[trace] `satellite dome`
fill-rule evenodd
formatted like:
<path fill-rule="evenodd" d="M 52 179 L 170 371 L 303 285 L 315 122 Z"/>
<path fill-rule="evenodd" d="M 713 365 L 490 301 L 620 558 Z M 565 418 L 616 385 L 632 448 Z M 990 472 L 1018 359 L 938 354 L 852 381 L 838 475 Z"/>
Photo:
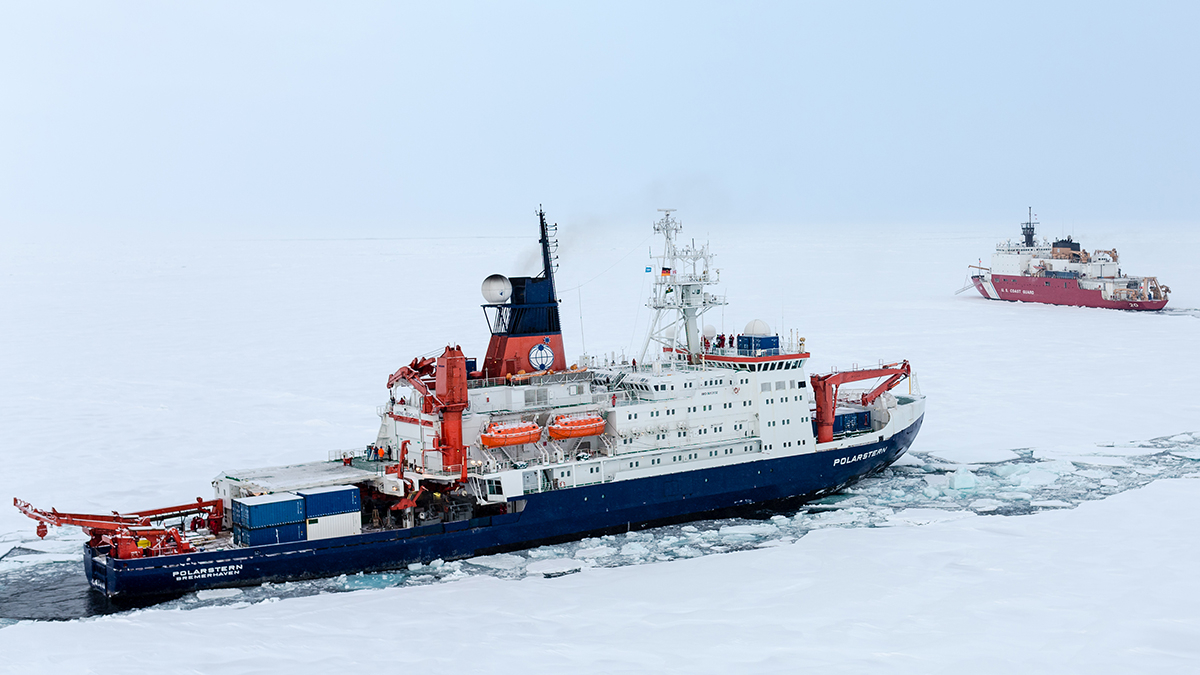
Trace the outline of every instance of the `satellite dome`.
<path fill-rule="evenodd" d="M 715 327 L 711 325 L 705 325 L 703 330 L 703 334 L 705 338 L 711 340 L 716 337 L 717 332 Z"/>
<path fill-rule="evenodd" d="M 753 336 L 767 336 L 771 335 L 771 330 L 768 324 L 764 321 L 760 319 L 756 319 L 749 322 L 744 329 L 743 334 Z"/>
<path fill-rule="evenodd" d="M 508 278 L 500 274 L 494 274 L 487 277 L 483 282 L 481 290 L 486 301 L 491 304 L 499 304 L 507 302 L 511 299 L 512 291 L 512 284 Z"/>
<path fill-rule="evenodd" d="M 664 333 L 665 337 L 669 340 L 674 340 L 676 335 L 676 329 L 673 324 L 665 329 Z"/>

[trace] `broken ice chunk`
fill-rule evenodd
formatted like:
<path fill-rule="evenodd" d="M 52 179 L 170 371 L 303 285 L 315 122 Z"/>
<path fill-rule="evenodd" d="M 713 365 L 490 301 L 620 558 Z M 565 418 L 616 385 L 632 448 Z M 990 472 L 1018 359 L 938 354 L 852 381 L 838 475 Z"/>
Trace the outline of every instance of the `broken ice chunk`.
<path fill-rule="evenodd" d="M 610 546 L 595 546 L 597 547 L 583 548 L 578 550 L 574 553 L 576 558 L 594 558 L 607 557 L 617 553 L 617 549 Z"/>
<path fill-rule="evenodd" d="M 491 569 L 500 570 L 511 570 L 520 567 L 525 563 L 525 559 L 520 556 L 508 554 L 495 554 L 497 555 L 482 556 L 471 559 L 467 561 L 473 564 Z"/>
<path fill-rule="evenodd" d="M 971 509 L 981 513 L 993 511 L 1004 505 L 1001 501 L 993 499 L 976 499 L 969 505 Z"/>
<path fill-rule="evenodd" d="M 975 488 L 977 483 L 975 475 L 970 471 L 964 467 L 958 469 L 955 473 L 950 476 L 949 483 L 950 487 L 955 490 L 971 490 Z"/>

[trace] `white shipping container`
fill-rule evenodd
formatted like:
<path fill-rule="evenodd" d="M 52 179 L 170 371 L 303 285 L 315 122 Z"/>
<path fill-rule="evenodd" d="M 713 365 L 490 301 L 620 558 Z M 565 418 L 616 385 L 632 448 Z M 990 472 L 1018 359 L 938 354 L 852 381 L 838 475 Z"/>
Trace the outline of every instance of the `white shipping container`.
<path fill-rule="evenodd" d="M 360 512 L 353 512 L 340 514 L 330 515 L 307 519 L 307 540 L 315 540 L 352 535 L 361 533 L 361 517 Z"/>

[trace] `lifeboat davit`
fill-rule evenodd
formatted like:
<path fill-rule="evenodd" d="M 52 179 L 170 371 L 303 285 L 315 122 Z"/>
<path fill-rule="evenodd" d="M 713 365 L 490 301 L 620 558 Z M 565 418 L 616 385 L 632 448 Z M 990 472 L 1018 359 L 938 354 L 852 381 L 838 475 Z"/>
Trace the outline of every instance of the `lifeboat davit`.
<path fill-rule="evenodd" d="M 558 440 L 598 435 L 604 432 L 605 420 L 598 414 L 575 415 L 577 416 L 559 415 L 548 427 L 548 431 L 551 438 Z"/>
<path fill-rule="evenodd" d="M 536 442 L 541 437 L 541 427 L 532 422 L 499 422 L 490 424 L 485 432 L 480 437 L 482 444 L 486 447 L 491 448 L 532 443 Z"/>

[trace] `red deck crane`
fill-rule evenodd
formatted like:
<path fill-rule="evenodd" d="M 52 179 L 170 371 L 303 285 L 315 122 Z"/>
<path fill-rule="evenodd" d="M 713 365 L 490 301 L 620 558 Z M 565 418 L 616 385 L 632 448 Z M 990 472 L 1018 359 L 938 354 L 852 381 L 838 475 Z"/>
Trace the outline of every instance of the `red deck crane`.
<path fill-rule="evenodd" d="M 898 364 L 890 364 L 871 369 L 840 372 L 823 375 L 811 375 L 811 381 L 816 401 L 817 443 L 832 442 L 835 404 L 838 388 L 845 383 L 881 378 L 887 378 L 873 389 L 862 396 L 859 403 L 868 407 L 881 395 L 906 378 L 910 377 L 911 371 L 909 364 L 906 360 Z"/>
<path fill-rule="evenodd" d="M 78 526 L 90 537 L 89 546 L 110 545 L 110 556 L 123 559 L 193 552 L 194 548 L 175 527 L 164 528 L 154 525 L 170 518 L 184 518 L 193 514 L 192 530 L 205 525 L 214 535 L 221 531 L 224 512 L 222 500 L 203 500 L 199 498 L 194 503 L 122 514 L 114 512 L 110 515 L 61 513 L 54 509 L 47 511 L 35 508 L 27 502 L 14 497 L 14 506 L 23 513 L 38 522 L 37 535 L 44 538 L 48 532 L 47 525 L 60 526 L 69 525 Z"/>

